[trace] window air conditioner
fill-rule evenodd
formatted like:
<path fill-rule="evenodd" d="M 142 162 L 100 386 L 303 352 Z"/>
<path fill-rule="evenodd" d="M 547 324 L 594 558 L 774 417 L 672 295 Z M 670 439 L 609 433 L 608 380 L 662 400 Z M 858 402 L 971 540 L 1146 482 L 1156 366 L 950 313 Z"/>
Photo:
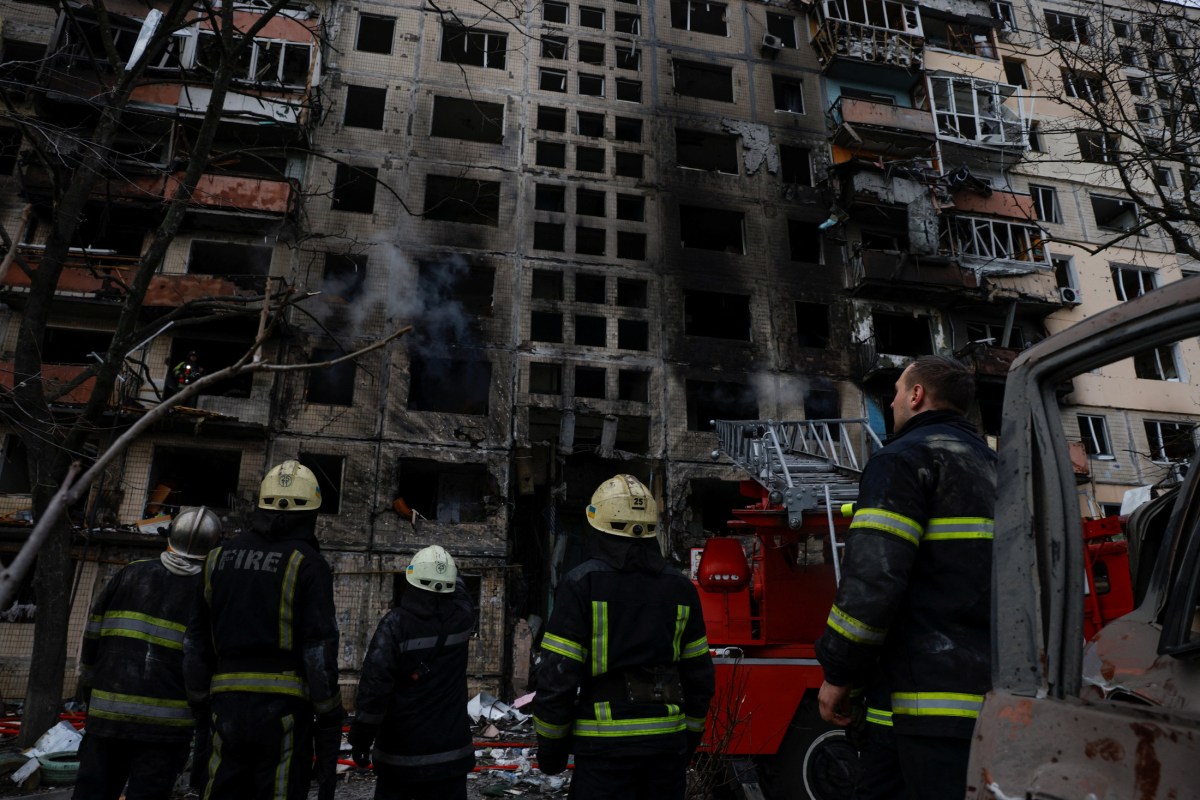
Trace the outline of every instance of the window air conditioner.
<path fill-rule="evenodd" d="M 1081 301 L 1079 296 L 1079 292 L 1076 288 L 1069 286 L 1059 286 L 1058 291 L 1060 301 L 1065 305 L 1072 306 L 1079 305 Z"/>
<path fill-rule="evenodd" d="M 761 48 L 761 52 L 764 57 L 769 57 L 774 58 L 783 48 L 783 40 L 779 37 L 768 33 L 763 35 Z"/>

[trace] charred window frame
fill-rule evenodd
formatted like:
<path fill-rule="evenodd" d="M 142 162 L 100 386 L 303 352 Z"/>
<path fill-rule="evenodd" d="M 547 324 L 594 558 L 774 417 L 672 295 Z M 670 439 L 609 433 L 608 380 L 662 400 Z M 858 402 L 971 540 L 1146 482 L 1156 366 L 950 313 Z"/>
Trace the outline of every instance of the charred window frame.
<path fill-rule="evenodd" d="M 506 65 L 507 35 L 503 33 L 482 30 L 444 23 L 440 60 L 462 66 L 474 66 L 491 69 L 504 70 Z"/>
<path fill-rule="evenodd" d="M 607 370 L 599 367 L 576 365 L 574 369 L 574 396 L 593 399 L 605 399 L 607 386 Z"/>
<path fill-rule="evenodd" d="M 603 256 L 606 252 L 607 229 L 578 225 L 576 229 L 575 252 L 580 255 Z"/>
<path fill-rule="evenodd" d="M 604 30 L 606 13 L 604 9 L 596 7 L 580 6 L 579 11 L 579 26 L 599 30 Z"/>
<path fill-rule="evenodd" d="M 601 66 L 605 65 L 605 58 L 606 44 L 599 42 L 586 41 L 580 40 L 577 46 L 577 59 L 579 63 Z"/>
<path fill-rule="evenodd" d="M 423 215 L 425 219 L 497 227 L 500 215 L 500 183 L 463 177 L 428 174 L 426 180 Z"/>
<path fill-rule="evenodd" d="M 491 144 L 502 144 L 504 137 L 504 105 L 471 99 L 434 95 L 433 102 L 430 137 L 449 138 Z"/>
<path fill-rule="evenodd" d="M 648 308 L 649 286 L 647 281 L 643 280 L 624 278 L 617 278 L 617 306 L 628 308 Z"/>
<path fill-rule="evenodd" d="M 647 251 L 647 237 L 645 233 L 640 232 L 616 230 L 617 258 L 627 260 L 645 260 Z"/>
<path fill-rule="evenodd" d="M 559 223 L 536 221 L 534 225 L 534 240 L 533 245 L 535 249 L 553 252 L 563 252 L 565 248 L 565 223 Z"/>
<path fill-rule="evenodd" d="M 321 286 L 321 291 L 323 296 L 336 298 L 346 302 L 353 302 L 360 298 L 364 287 L 368 257 L 362 254 L 325 253 L 324 258 L 324 268 Z"/>
<path fill-rule="evenodd" d="M 688 379 L 685 384 L 687 431 L 710 431 L 714 429 L 712 421 L 718 419 L 759 419 L 758 401 L 753 388 L 749 385 L 734 381 L 712 381 Z"/>
<path fill-rule="evenodd" d="M 564 25 L 569 23 L 569 4 L 550 0 L 546 0 L 542 4 L 542 18 L 544 22 Z"/>
<path fill-rule="evenodd" d="M 541 57 L 554 60 L 566 60 L 569 39 L 567 37 L 559 36 L 543 35 L 541 38 Z"/>
<path fill-rule="evenodd" d="M 341 503 L 346 457 L 339 455 L 321 454 L 301 452 L 298 456 L 300 463 L 308 468 L 316 475 L 321 494 L 321 505 L 318 510 L 318 515 L 338 515 L 341 511 Z"/>
<path fill-rule="evenodd" d="M 1087 455 L 1100 460 L 1111 460 L 1115 458 L 1108 431 L 1106 417 L 1099 415 L 1077 414 L 1077 420 L 1082 444 Z"/>
<path fill-rule="evenodd" d="M 407 404 L 408 410 L 475 416 L 486 416 L 489 412 L 492 365 L 482 353 L 463 350 L 450 357 L 433 356 L 409 349 L 409 388 Z"/>
<path fill-rule="evenodd" d="M 270 246 L 224 241 L 217 241 L 194 239 L 190 244 L 187 265 L 187 273 L 233 277 L 263 277 L 269 274 L 274 250 Z"/>
<path fill-rule="evenodd" d="M 387 87 L 370 87 L 351 84 L 347 86 L 343 123 L 347 127 L 382 130 L 385 116 Z"/>
<path fill-rule="evenodd" d="M 563 393 L 562 376 L 562 365 L 555 363 L 534 362 L 530 364 L 528 392 L 532 394 L 538 394 L 559 396 Z"/>
<path fill-rule="evenodd" d="M 564 342 L 563 331 L 563 318 L 562 313 L 534 310 L 530 314 L 530 341 L 558 344 Z"/>
<path fill-rule="evenodd" d="M 564 168 L 566 163 L 566 144 L 562 142 L 536 141 L 535 146 L 536 150 L 535 157 L 535 163 L 539 166 L 555 168 Z"/>
<path fill-rule="evenodd" d="M 605 149 L 596 147 L 576 145 L 576 169 L 581 172 L 602 173 L 606 170 L 606 157 Z"/>
<path fill-rule="evenodd" d="M 331 366 L 310 369 L 307 374 L 306 402 L 310 404 L 345 406 L 353 406 L 356 377 L 356 364 L 352 361 L 345 361 Z M 314 348 L 309 355 L 309 363 L 316 363 L 334 360 L 346 354 L 341 348 Z"/>
<path fill-rule="evenodd" d="M 616 219 L 640 222 L 645 222 L 645 215 L 646 201 L 645 197 L 638 195 L 618 194 L 616 202 Z"/>
<path fill-rule="evenodd" d="M 708 63 L 689 61 L 681 59 L 672 59 L 674 83 L 674 91 L 678 95 L 727 103 L 734 103 L 732 67 Z"/>
<path fill-rule="evenodd" d="M 337 164 L 332 197 L 331 210 L 369 214 L 374 212 L 375 199 L 378 169 L 371 167 L 360 167 L 343 164 Z"/>
<path fill-rule="evenodd" d="M 634 118 L 618 116 L 615 119 L 614 137 L 619 141 L 632 142 L 640 143 L 642 141 L 643 121 L 638 118 Z"/>
<path fill-rule="evenodd" d="M 241 469 L 242 454 L 240 450 L 209 447 L 198 448 L 155 445 L 152 451 L 147 487 L 147 505 L 143 513 L 147 517 L 165 513 L 173 513 L 183 506 L 206 506 L 220 514 L 234 509 L 239 495 L 238 479 Z"/>
<path fill-rule="evenodd" d="M 934 351 L 932 329 L 930 316 L 905 314 L 882 311 L 875 311 L 872 315 L 873 337 L 877 352 L 886 354 L 913 357 L 924 355 L 932 355 Z"/>
<path fill-rule="evenodd" d="M 577 186 L 576 193 L 576 214 L 585 216 L 606 217 L 607 192 Z"/>
<path fill-rule="evenodd" d="M 703 0 L 671 0 L 670 7 L 672 28 L 706 34 L 721 36 L 729 36 L 727 20 L 727 5 L 723 3 L 707 2 Z"/>
<path fill-rule="evenodd" d="M 679 205 L 681 240 L 681 246 L 690 249 L 700 249 L 741 255 L 745 255 L 745 222 L 744 213 L 730 210 L 687 205 Z"/>
<path fill-rule="evenodd" d="M 641 104 L 642 100 L 642 82 L 637 80 L 633 80 L 621 78 L 614 78 L 617 101 Z"/>
<path fill-rule="evenodd" d="M 811 150 L 807 148 L 787 145 L 780 145 L 780 179 L 782 183 L 803 186 L 813 186 Z"/>
<path fill-rule="evenodd" d="M 828 304 L 805 301 L 795 301 L 795 315 L 797 328 L 798 344 L 801 348 L 824 349 L 828 347 L 831 338 L 830 329 L 830 309 Z"/>
<path fill-rule="evenodd" d="M 535 187 L 535 199 L 534 206 L 536 210 L 564 213 L 566 209 L 565 199 L 566 193 L 564 186 L 538 183 Z"/>
<path fill-rule="evenodd" d="M 536 129 L 545 131 L 562 132 L 566 132 L 566 110 L 559 107 L 541 105 L 539 104 L 537 108 L 536 123 Z"/>
<path fill-rule="evenodd" d="M 397 497 L 403 501 L 403 506 L 431 521 L 454 524 L 486 522 L 489 513 L 487 497 L 497 497 L 497 487 L 485 464 L 440 462 L 429 459 L 403 458 L 397 463 Z M 479 584 L 480 580 L 477 574 L 474 579 L 475 608 L 478 608 Z M 467 592 L 472 592 L 470 580 Z"/>
<path fill-rule="evenodd" d="M 649 399 L 649 391 L 651 374 L 648 370 L 620 369 L 618 373 L 618 400 L 628 402 L 647 403 Z"/>
<path fill-rule="evenodd" d="M 747 342 L 751 340 L 751 317 L 750 296 L 707 291 L 685 290 L 683 299 L 684 329 L 685 335 Z"/>
<path fill-rule="evenodd" d="M 817 264 L 823 263 L 823 249 L 821 233 L 817 223 L 788 219 L 788 230 L 789 256 L 793 262 L 799 262 Z"/>
<path fill-rule="evenodd" d="M 394 17 L 360 13 L 355 47 L 356 51 L 385 55 L 390 55 L 392 51 L 396 21 Z"/>
<path fill-rule="evenodd" d="M 766 16 L 767 20 L 767 32 L 779 39 L 783 47 L 793 49 L 798 48 L 798 40 L 796 30 L 796 20 L 794 16 L 789 14 L 781 14 L 768 12 Z"/>
<path fill-rule="evenodd" d="M 605 114 L 599 113 L 576 111 L 576 133 L 582 136 L 593 138 L 601 138 L 605 136 Z"/>
<path fill-rule="evenodd" d="M 740 175 L 740 149 L 738 136 L 701 131 L 676 128 L 676 163 L 680 168 L 714 172 L 732 175 Z"/>

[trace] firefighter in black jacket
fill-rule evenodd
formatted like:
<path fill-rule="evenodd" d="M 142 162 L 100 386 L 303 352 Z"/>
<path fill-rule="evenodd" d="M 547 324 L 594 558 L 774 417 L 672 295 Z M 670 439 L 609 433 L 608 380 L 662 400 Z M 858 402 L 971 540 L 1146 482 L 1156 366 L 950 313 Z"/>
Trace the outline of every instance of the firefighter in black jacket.
<path fill-rule="evenodd" d="M 963 415 L 974 401 L 974 378 L 958 361 L 938 356 L 922 356 L 909 365 L 898 380 L 893 404 L 896 436 L 867 463 L 842 565 L 842 580 L 816 652 L 826 675 L 818 697 L 823 718 L 836 724 L 848 724 L 846 702 L 852 683 L 869 680 L 878 666 L 879 680 L 889 689 L 896 750 L 909 798 L 963 798 L 970 739 L 990 678 L 991 551 L 996 481 L 996 456 Z"/>
<path fill-rule="evenodd" d="M 689 580 L 663 560 L 656 535 L 657 507 L 648 489 L 632 475 L 618 475 L 598 487 L 586 511 L 589 524 L 599 532 L 588 535 L 589 559 L 567 574 L 557 589 L 554 607 L 540 644 L 533 707 L 540 769 L 551 775 L 565 770 L 569 752 L 576 754 L 571 793 L 574 800 L 605 798 L 681 800 L 685 794 L 687 765 L 702 736 L 709 703 L 714 691 L 714 675 L 698 593 Z"/>
<path fill-rule="evenodd" d="M 107 585 L 94 603 L 85 631 L 81 655 L 81 693 L 89 702 L 88 720 L 80 751 L 80 769 L 73 797 L 77 800 L 115 800 L 123 794 L 130 800 L 167 800 L 187 759 L 195 723 L 187 703 L 183 677 L 182 656 L 185 626 L 192 615 L 205 556 L 217 543 L 222 532 L 219 518 L 207 508 L 183 507 L 171 523 L 168 548 L 158 559 L 133 562 L 121 570 Z"/>
<path fill-rule="evenodd" d="M 474 766 L 474 751 L 466 709 L 468 645 L 474 627 L 475 611 L 452 558 L 442 547 L 434 545 L 417 552 L 406 570 L 406 580 L 413 588 L 403 593 L 399 604 L 381 620 L 368 649 L 355 699 L 356 712 L 349 736 L 354 760 L 361 768 L 374 761 L 376 800 L 466 800 L 466 776 Z"/>
<path fill-rule="evenodd" d="M 212 709 L 212 738 L 206 799 L 257 798 L 288 800 L 307 797 L 313 769 L 314 738 L 317 758 L 315 778 L 324 786 L 333 783 L 344 715 L 338 684 L 337 656 L 339 636 L 336 624 L 331 570 L 320 554 L 315 534 L 316 512 L 322 499 L 315 474 L 296 461 L 286 461 L 270 470 L 260 486 L 258 505 L 248 531 L 210 553 L 205 566 L 202 594 L 185 639 L 185 674 L 189 702 L 200 709 Z"/>

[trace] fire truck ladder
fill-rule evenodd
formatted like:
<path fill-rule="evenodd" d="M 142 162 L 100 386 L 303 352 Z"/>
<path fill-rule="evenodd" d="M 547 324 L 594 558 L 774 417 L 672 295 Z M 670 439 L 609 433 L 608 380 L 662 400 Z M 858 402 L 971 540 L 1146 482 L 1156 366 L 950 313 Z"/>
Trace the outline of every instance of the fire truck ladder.
<path fill-rule="evenodd" d="M 719 445 L 712 455 L 715 460 L 723 454 L 768 490 L 768 501 L 785 508 L 789 527 L 800 528 L 804 514 L 817 511 L 823 506 L 828 521 L 830 540 L 836 556 L 833 560 L 836 577 L 840 584 L 840 551 L 845 543 L 838 541 L 834 520 L 835 507 L 856 500 L 858 493 L 858 477 L 867 458 L 883 445 L 865 419 L 834 419 L 829 420 L 773 421 L 714 421 Z"/>

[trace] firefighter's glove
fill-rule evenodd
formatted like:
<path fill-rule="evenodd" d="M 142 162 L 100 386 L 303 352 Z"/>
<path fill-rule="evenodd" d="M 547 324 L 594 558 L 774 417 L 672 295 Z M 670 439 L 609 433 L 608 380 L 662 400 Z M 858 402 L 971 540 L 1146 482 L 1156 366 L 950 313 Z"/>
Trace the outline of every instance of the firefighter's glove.
<path fill-rule="evenodd" d="M 371 750 L 378 731 L 379 725 L 355 720 L 352 724 L 348 736 L 348 740 L 351 747 L 352 757 L 356 765 L 361 768 L 369 767 L 371 759 Z"/>
<path fill-rule="evenodd" d="M 570 737 L 565 737 L 556 739 L 548 738 L 538 735 L 538 742 L 537 767 L 543 773 L 549 775 L 556 775 L 566 770 L 570 750 Z"/>
<path fill-rule="evenodd" d="M 317 716 L 314 734 L 314 750 L 316 759 L 314 764 L 313 777 L 318 783 L 323 785 L 335 781 L 338 756 L 340 752 L 342 737 L 342 722 L 346 714 L 340 704 L 335 710 Z"/>

